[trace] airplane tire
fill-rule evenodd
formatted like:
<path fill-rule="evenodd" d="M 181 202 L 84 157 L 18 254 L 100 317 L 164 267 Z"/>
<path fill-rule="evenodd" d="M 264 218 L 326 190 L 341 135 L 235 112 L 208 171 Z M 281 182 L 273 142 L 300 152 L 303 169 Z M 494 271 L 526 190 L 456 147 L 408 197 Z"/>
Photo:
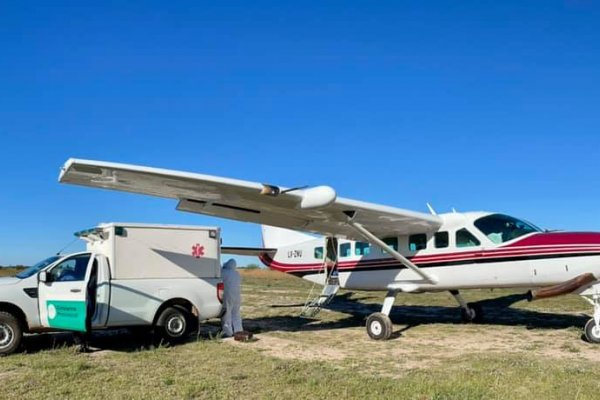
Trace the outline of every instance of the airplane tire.
<path fill-rule="evenodd" d="M 372 313 L 367 319 L 366 324 L 367 332 L 370 338 L 374 340 L 385 340 L 389 339 L 393 331 L 393 326 L 391 321 L 389 317 L 382 313 Z"/>
<path fill-rule="evenodd" d="M 597 344 L 600 343 L 600 328 L 597 328 L 595 322 L 594 318 L 590 318 L 587 322 L 584 329 L 585 338 L 586 338 L 588 342 Z"/>
<path fill-rule="evenodd" d="M 468 303 L 467 305 L 471 311 L 471 313 L 467 313 L 466 309 L 461 308 L 461 318 L 463 322 L 468 323 L 478 323 L 482 322 L 483 318 L 483 311 L 481 306 L 477 303 Z"/>
<path fill-rule="evenodd" d="M 7 355 L 13 353 L 19 349 L 23 336 L 23 330 L 21 322 L 13 314 L 4 311 L 0 311 L 0 355 Z"/>

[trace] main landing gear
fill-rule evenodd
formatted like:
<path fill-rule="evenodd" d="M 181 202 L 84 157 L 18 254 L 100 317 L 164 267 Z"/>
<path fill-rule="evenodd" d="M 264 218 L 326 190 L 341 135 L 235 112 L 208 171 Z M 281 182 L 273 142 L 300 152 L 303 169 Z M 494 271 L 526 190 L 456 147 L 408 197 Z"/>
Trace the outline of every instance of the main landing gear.
<path fill-rule="evenodd" d="M 590 296 L 581 296 L 587 301 L 594 306 L 594 311 L 593 318 L 589 319 L 586 324 L 584 328 L 584 334 L 587 341 L 591 343 L 600 344 L 600 294 L 595 293 Z"/>
<path fill-rule="evenodd" d="M 371 314 L 367 319 L 366 324 L 367 333 L 371 339 L 378 340 L 386 340 L 390 338 L 393 332 L 393 325 L 389 317 L 390 312 L 395 300 L 397 293 L 396 291 L 389 291 L 384 301 L 381 312 Z"/>
<path fill-rule="evenodd" d="M 462 296 L 460 294 L 458 290 L 451 290 L 450 292 L 457 302 L 458 302 L 461 309 L 461 318 L 463 322 L 468 323 L 480 323 L 483 319 L 483 311 L 480 305 L 476 303 L 466 303 Z"/>
<path fill-rule="evenodd" d="M 355 221 L 356 211 L 343 211 L 347 218 L 347 224 L 356 230 L 362 236 L 372 244 L 379 247 L 421 278 L 423 283 L 432 284 L 437 284 L 437 278 L 422 270 L 408 259 L 375 235 L 367 230 L 360 224 Z M 390 338 L 393 330 L 393 326 L 389 317 L 390 312 L 398 291 L 402 289 L 399 288 L 403 282 L 393 282 L 391 286 L 398 285 L 390 289 L 387 294 L 381 312 L 372 314 L 368 317 L 366 326 L 368 335 L 373 339 L 378 340 L 385 340 Z"/>
<path fill-rule="evenodd" d="M 398 291 L 389 291 L 385 298 L 381 312 L 373 313 L 367 318 L 366 325 L 367 332 L 370 338 L 376 340 L 386 340 L 390 338 L 393 332 L 393 326 L 391 321 L 389 315 Z M 466 303 L 458 291 L 452 290 L 450 292 L 460 305 L 461 309 L 461 316 L 464 323 L 477 323 L 483 321 L 483 311 L 480 305 L 476 303 Z M 600 328 L 595 328 L 595 333 L 599 344 L 600 342 Z M 597 315 L 600 321 L 600 310 Z"/>

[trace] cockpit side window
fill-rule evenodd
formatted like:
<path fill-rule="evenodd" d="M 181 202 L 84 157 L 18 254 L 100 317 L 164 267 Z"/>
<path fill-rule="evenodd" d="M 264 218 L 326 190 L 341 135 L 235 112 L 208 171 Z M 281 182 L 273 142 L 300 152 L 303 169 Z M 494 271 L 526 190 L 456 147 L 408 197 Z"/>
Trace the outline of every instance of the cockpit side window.
<path fill-rule="evenodd" d="M 479 246 L 481 242 L 470 232 L 464 228 L 456 231 L 456 247 L 459 248 Z"/>
<path fill-rule="evenodd" d="M 540 229 L 529 223 L 506 215 L 498 214 L 493 214 L 478 219 L 473 224 L 487 237 L 495 244 L 500 244 L 512 240 L 530 233 L 540 232 Z"/>

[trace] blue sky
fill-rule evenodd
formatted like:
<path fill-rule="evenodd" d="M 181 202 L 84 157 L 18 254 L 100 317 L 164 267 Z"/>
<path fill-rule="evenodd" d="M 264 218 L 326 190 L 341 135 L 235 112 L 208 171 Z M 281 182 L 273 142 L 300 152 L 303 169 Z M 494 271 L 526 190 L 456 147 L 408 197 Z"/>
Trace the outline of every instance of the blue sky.
<path fill-rule="evenodd" d="M 72 239 L 72 232 L 105 221 L 120 221 L 222 225 L 225 245 L 260 245 L 258 226 L 175 212 L 173 201 L 57 184 L 59 167 L 70 157 L 134 163 L 292 186 L 329 184 L 342 196 L 424 211 L 428 201 L 439 210 L 496 210 L 524 217 L 546 228 L 600 230 L 598 203 L 600 196 L 600 5 L 582 1 L 374 2 L 370 1 L 300 2 L 140 2 L 31 2 L 3 1 L 0 6 L 0 264 L 31 263 L 57 251 Z"/>

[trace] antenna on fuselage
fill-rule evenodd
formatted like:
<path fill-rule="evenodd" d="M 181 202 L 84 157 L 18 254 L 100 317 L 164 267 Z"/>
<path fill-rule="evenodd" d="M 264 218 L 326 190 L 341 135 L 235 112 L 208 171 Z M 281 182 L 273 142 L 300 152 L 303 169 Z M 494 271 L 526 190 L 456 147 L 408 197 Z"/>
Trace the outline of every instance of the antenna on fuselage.
<path fill-rule="evenodd" d="M 452 211 L 453 213 L 457 213 L 457 210 L 453 207 L 452 206 Z"/>
<path fill-rule="evenodd" d="M 437 215 L 437 213 L 433 208 L 430 203 L 427 202 L 426 204 L 428 208 L 432 215 Z"/>

